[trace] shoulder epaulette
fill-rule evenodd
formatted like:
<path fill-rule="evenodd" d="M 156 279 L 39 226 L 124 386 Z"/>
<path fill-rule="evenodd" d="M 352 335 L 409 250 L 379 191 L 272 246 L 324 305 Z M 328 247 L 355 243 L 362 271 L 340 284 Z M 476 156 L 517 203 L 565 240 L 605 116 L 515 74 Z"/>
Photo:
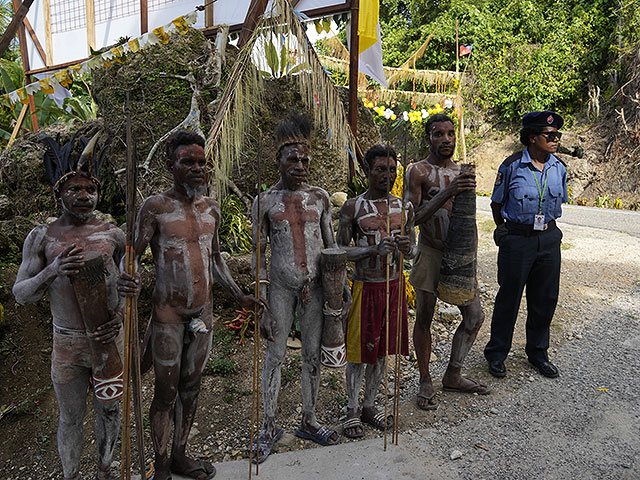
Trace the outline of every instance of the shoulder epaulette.
<path fill-rule="evenodd" d="M 557 155 L 553 155 L 559 162 L 565 166 L 566 169 L 567 166 L 564 160 L 558 156 Z"/>
<path fill-rule="evenodd" d="M 502 165 L 507 166 L 511 165 L 512 163 L 521 159 L 523 154 L 523 151 L 519 151 L 521 152 L 516 152 L 511 155 L 508 157 L 503 161 Z"/>

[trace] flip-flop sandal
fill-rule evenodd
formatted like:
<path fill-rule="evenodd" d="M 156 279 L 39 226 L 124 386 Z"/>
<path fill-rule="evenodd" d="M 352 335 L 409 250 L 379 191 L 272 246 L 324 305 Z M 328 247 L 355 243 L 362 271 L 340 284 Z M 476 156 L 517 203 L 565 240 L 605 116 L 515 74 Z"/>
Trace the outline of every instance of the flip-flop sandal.
<path fill-rule="evenodd" d="M 432 411 L 437 409 L 438 405 L 436 404 L 431 404 L 429 403 L 436 395 L 435 391 L 430 395 L 417 394 L 417 399 L 422 399 L 426 400 L 425 406 L 421 406 L 419 402 L 416 399 L 416 404 L 417 408 L 418 408 L 425 411 Z"/>
<path fill-rule="evenodd" d="M 269 456 L 274 445 L 282 436 L 284 432 L 283 428 L 278 428 L 275 435 L 271 439 L 267 440 L 260 439 L 259 448 L 258 450 L 257 445 L 257 438 L 253 438 L 253 454 L 252 463 L 263 463 L 267 458 Z"/>
<path fill-rule="evenodd" d="M 313 434 L 305 431 L 299 428 L 297 428 L 295 432 L 296 436 L 304 439 L 311 440 L 323 446 L 330 446 L 335 445 L 339 443 L 339 437 L 334 442 L 328 440 L 336 431 L 326 426 L 322 426 Z"/>
<path fill-rule="evenodd" d="M 364 436 L 364 429 L 361 420 L 357 417 L 353 417 L 344 421 L 342 425 L 343 429 L 343 435 L 349 438 L 355 439 L 356 438 L 360 438 Z M 359 433 L 351 433 L 351 434 L 346 431 L 349 429 L 356 429 L 359 428 Z"/>
<path fill-rule="evenodd" d="M 381 430 L 385 430 L 385 414 L 381 411 L 377 412 L 372 418 L 367 415 L 365 415 L 363 410 L 361 417 L 362 421 L 375 428 Z M 387 417 L 386 427 L 388 429 L 393 427 L 393 415 L 389 414 Z"/>
<path fill-rule="evenodd" d="M 465 388 L 459 388 L 447 387 L 443 385 L 443 390 L 449 392 L 464 393 L 468 393 L 472 394 L 475 393 L 479 395 L 487 395 L 491 392 L 491 388 L 487 385 L 484 385 L 477 381 L 476 380 L 467 378 L 472 384 Z"/>
<path fill-rule="evenodd" d="M 198 465 L 198 466 L 192 468 L 187 470 L 177 470 L 172 467 L 170 472 L 174 473 L 191 478 L 199 480 L 208 480 L 213 479 L 216 473 L 215 467 L 209 462 L 199 459 L 195 459 Z"/>

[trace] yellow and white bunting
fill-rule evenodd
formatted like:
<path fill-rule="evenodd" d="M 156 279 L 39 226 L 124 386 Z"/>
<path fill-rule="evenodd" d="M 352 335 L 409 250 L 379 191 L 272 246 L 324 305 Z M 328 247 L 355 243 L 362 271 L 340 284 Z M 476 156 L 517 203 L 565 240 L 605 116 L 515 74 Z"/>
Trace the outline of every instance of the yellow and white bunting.
<path fill-rule="evenodd" d="M 69 88 L 73 82 L 73 77 L 77 75 L 84 75 L 96 68 L 111 66 L 115 62 L 121 63 L 125 53 L 138 53 L 148 46 L 158 44 L 167 44 L 170 40 L 170 34 L 176 32 L 182 35 L 186 34 L 197 19 L 197 11 L 193 11 L 151 31 L 102 53 L 96 55 L 83 62 L 55 71 L 51 75 L 4 95 L 0 97 L 0 102 L 13 109 L 16 103 L 20 102 L 24 104 L 28 103 L 29 97 L 38 91 L 50 94 L 58 84 L 65 88 Z"/>

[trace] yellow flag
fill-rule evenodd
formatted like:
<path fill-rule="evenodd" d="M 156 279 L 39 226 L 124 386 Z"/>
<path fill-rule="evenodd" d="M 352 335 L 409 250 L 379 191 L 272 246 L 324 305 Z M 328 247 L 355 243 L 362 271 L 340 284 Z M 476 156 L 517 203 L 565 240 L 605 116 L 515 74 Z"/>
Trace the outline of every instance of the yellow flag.
<path fill-rule="evenodd" d="M 62 69 L 54 73 L 55 77 L 58 81 L 63 87 L 68 88 L 72 85 L 73 81 L 70 71 L 70 70 L 66 69 Z"/>
<path fill-rule="evenodd" d="M 187 33 L 189 29 L 189 25 L 188 24 L 183 16 L 182 16 L 173 20 L 172 22 L 175 26 L 178 32 L 183 35 Z"/>
<path fill-rule="evenodd" d="M 129 41 L 128 44 L 131 52 L 136 53 L 140 51 L 140 46 L 138 38 L 136 38 L 134 39 Z"/>
<path fill-rule="evenodd" d="M 379 0 L 360 0 L 358 22 L 359 49 L 359 71 L 371 77 L 387 89 L 387 82 L 384 74 L 381 41 L 379 18 Z"/>
<path fill-rule="evenodd" d="M 42 91 L 47 94 L 53 94 L 54 92 L 54 88 L 51 84 L 49 78 L 46 77 L 38 81 L 40 85 Z"/>
<path fill-rule="evenodd" d="M 169 35 L 164 32 L 164 27 L 161 26 L 153 30 L 153 34 L 155 34 L 158 39 L 160 43 L 164 44 L 168 43 L 169 39 Z"/>
<path fill-rule="evenodd" d="M 16 92 L 19 98 L 21 103 L 26 104 L 28 103 L 28 96 L 24 87 L 23 88 L 17 89 Z"/>

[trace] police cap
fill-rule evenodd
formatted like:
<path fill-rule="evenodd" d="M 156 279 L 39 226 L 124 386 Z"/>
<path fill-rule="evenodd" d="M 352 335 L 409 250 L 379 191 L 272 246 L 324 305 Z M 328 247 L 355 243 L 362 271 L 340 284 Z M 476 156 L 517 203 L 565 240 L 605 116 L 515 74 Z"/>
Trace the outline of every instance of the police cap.
<path fill-rule="evenodd" d="M 533 111 L 523 116 L 522 121 L 522 125 L 524 128 L 534 126 L 544 127 L 548 126 L 560 129 L 564 123 L 564 119 L 558 114 L 552 111 Z"/>

